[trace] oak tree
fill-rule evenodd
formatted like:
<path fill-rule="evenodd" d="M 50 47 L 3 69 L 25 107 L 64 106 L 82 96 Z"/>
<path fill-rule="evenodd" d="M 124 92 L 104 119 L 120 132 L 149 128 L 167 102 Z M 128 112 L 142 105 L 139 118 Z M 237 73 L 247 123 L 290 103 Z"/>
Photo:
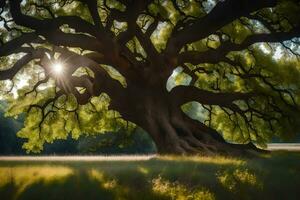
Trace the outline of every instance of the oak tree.
<path fill-rule="evenodd" d="M 196 153 L 211 154 L 217 153 L 240 154 L 263 147 L 272 137 L 288 138 L 300 131 L 299 105 L 300 101 L 300 64 L 299 60 L 300 28 L 300 3 L 296 0 L 51 0 L 0 0 L 0 29 L 1 33 L 0 60 L 0 75 L 2 96 L 10 105 L 7 116 L 18 116 L 25 112 L 26 121 L 23 129 L 17 134 L 29 140 L 23 147 L 30 151 L 38 151 L 42 149 L 45 142 L 51 142 L 56 139 L 65 138 L 70 134 L 76 139 L 82 134 L 96 134 L 121 127 L 131 129 L 138 126 L 144 129 L 151 137 L 155 143 L 159 153 L 190 154 Z"/>

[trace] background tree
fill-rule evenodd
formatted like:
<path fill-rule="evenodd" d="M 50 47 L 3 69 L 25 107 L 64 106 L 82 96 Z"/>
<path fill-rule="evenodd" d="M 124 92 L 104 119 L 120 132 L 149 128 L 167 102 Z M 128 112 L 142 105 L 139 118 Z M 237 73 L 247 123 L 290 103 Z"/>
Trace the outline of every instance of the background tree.
<path fill-rule="evenodd" d="M 27 112 L 25 126 L 17 135 L 29 139 L 24 148 L 34 151 L 42 150 L 44 143 L 67 137 L 68 133 L 74 138 L 78 138 L 81 133 L 96 133 L 125 128 L 133 129 L 137 125 L 147 131 L 155 143 L 160 153 L 224 153 L 239 154 L 256 148 L 254 144 L 262 146 L 273 136 L 287 137 L 295 134 L 300 129 L 299 108 L 299 63 L 300 5 L 297 0 L 199 0 L 186 1 L 132 0 L 54 0 L 44 1 L 24 0 L 1 0 L 1 45 L 0 49 L 1 63 L 0 79 L 4 96 L 10 104 L 7 115 L 14 116 Z M 189 110 L 197 110 L 197 116 L 193 116 Z"/>
<path fill-rule="evenodd" d="M 1 123 L 0 132 L 0 155 L 12 155 L 21 154 L 25 151 L 21 148 L 24 141 L 23 142 L 21 138 L 17 138 L 15 134 L 22 126 L 22 122 L 18 120 L 12 120 L 5 118 L 4 119 L 3 112 L 4 112 L 3 108 L 5 105 L 4 106 L 0 100 L 0 125 Z"/>

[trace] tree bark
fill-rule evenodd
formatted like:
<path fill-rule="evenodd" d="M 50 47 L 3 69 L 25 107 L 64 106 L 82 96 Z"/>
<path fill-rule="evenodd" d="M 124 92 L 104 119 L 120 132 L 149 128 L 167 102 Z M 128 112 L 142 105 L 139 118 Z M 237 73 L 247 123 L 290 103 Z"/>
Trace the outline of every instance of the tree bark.
<path fill-rule="evenodd" d="M 146 131 L 153 140 L 157 148 L 158 154 L 165 154 L 188 155 L 194 154 L 209 155 L 215 155 L 220 154 L 238 156 L 249 155 L 255 152 L 266 152 L 266 151 L 259 149 L 251 143 L 247 144 L 233 144 L 226 142 L 218 132 L 199 122 L 188 117 L 175 103 L 167 91 L 162 91 L 158 94 L 157 89 L 154 93 L 149 90 L 144 89 L 139 91 L 135 91 L 133 97 L 126 102 L 136 102 L 127 104 L 130 107 L 135 107 L 135 109 L 127 109 L 125 114 L 120 113 L 126 118 L 135 123 Z M 128 113 L 128 112 L 134 110 L 134 112 Z"/>

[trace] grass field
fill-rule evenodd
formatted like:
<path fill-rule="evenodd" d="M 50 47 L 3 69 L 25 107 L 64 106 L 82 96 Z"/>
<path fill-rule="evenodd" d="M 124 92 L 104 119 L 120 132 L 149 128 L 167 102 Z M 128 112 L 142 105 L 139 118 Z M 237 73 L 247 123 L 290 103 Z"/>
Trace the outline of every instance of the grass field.
<path fill-rule="evenodd" d="M 218 199 L 285 199 L 300 199 L 300 152 L 275 152 L 271 154 L 260 158 L 250 159 L 243 159 L 218 157 L 105 157 L 76 158 L 64 157 L 54 157 L 45 159 L 23 158 L 0 159 L 0 200 L 14 199 L 43 200 L 51 199 L 55 200 L 64 199 L 80 200 L 113 199 L 145 200 L 150 199 L 199 199 L 203 200 Z"/>

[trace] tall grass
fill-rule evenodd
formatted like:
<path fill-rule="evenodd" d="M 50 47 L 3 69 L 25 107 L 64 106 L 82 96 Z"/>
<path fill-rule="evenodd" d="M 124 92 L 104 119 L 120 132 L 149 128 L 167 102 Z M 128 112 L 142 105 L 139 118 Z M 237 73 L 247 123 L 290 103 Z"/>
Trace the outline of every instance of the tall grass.
<path fill-rule="evenodd" d="M 163 199 L 197 199 L 201 200 L 228 199 L 300 199 L 300 153 L 284 153 L 276 152 L 264 157 L 252 159 L 243 159 L 220 157 L 176 157 L 172 156 L 156 157 L 146 160 L 111 160 L 107 159 L 95 161 L 53 161 L 49 160 L 35 161 L 0 161 L 0 200 L 13 199 L 46 199 L 78 199 L 82 200 L 93 199 L 128 199 L 132 200 Z"/>

